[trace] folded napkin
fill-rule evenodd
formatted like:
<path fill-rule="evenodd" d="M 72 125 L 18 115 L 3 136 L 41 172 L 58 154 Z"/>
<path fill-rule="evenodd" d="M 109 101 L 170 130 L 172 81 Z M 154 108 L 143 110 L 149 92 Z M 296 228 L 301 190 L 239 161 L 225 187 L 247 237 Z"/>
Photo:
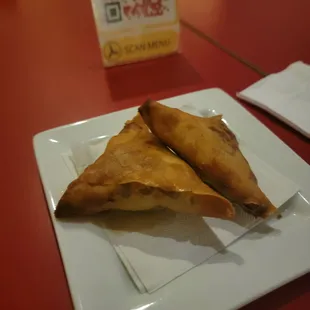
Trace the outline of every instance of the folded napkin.
<path fill-rule="evenodd" d="M 292 64 L 282 71 L 278 73 L 270 75 L 260 80 L 244 90 L 237 94 L 238 97 L 267 111 L 307 137 L 310 138 L 310 66 L 302 62 L 299 61 Z"/>
<path fill-rule="evenodd" d="M 111 212 L 106 214 L 106 220 L 102 224 L 111 243 L 136 286 L 141 293 L 154 291 L 194 267 L 205 261 L 242 236 L 261 221 L 245 213 L 237 207 L 237 216 L 234 222 L 183 214 L 177 214 L 170 211 L 144 212 Z M 252 153 L 245 145 L 241 143 L 242 152 L 248 160 L 263 190 L 276 207 L 280 206 L 295 194 L 298 190 L 298 186 L 277 172 Z M 81 143 L 72 147 L 72 152 L 63 154 L 63 158 L 74 179 L 85 167 L 103 153 L 109 138 L 99 138 L 85 143 Z M 199 115 L 192 106 L 184 106 L 184 110 Z M 210 115 L 215 114 L 211 110 Z"/>

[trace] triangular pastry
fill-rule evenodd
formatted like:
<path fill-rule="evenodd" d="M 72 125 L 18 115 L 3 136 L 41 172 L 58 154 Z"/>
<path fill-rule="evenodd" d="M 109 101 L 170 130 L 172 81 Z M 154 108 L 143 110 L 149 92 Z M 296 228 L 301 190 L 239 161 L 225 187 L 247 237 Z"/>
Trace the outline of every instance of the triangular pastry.
<path fill-rule="evenodd" d="M 189 213 L 226 219 L 232 218 L 235 212 L 231 203 L 208 186 L 204 184 L 189 165 L 166 148 L 148 129 L 139 113 L 133 120 L 126 123 L 124 129 L 117 135 L 111 138 L 104 153 L 76 179 L 68 187 L 58 204 L 55 212 L 56 218 L 97 214 L 102 211 L 116 209 L 132 211 L 139 211 L 160 208 L 167 208 L 177 212 Z"/>
<path fill-rule="evenodd" d="M 222 120 L 221 116 L 217 116 L 206 118 L 191 115 L 178 109 L 168 107 L 153 101 L 147 101 L 138 109 L 141 115 L 153 134 L 157 136 L 162 142 L 192 166 L 202 180 L 211 186 L 217 191 L 231 201 L 240 205 L 249 213 L 255 216 L 266 217 L 275 211 L 276 209 L 261 190 L 258 185 L 257 180 L 248 163 L 239 148 L 238 142 L 235 136 Z"/>

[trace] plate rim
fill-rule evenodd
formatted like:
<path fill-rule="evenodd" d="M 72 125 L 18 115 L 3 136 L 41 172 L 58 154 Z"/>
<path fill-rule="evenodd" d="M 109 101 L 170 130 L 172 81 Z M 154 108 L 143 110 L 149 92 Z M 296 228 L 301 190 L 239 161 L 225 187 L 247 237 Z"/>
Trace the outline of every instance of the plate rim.
<path fill-rule="evenodd" d="M 107 116 L 112 117 L 122 112 L 129 112 L 134 111 L 138 107 L 131 107 L 131 108 L 122 110 L 114 111 L 110 113 L 98 116 L 69 124 L 64 125 L 43 131 L 36 134 L 33 138 L 33 145 L 35 152 L 36 160 L 39 167 L 39 171 L 44 189 L 45 194 L 50 205 L 50 202 L 47 196 L 48 189 L 45 184 L 42 169 L 40 166 L 41 159 L 39 157 L 39 146 L 41 139 L 44 139 L 47 135 L 57 131 L 65 130 L 65 129 L 85 123 L 95 121 Z M 299 274 L 287 278 L 287 281 L 282 281 L 278 286 L 274 286 L 244 301 L 244 303 L 237 306 L 242 306 L 256 299 L 281 286 L 297 278 L 310 271 L 310 263 L 308 269 L 309 270 L 304 270 Z M 262 126 L 268 130 L 268 134 L 270 134 L 283 144 L 286 148 L 286 149 L 291 151 L 297 156 L 296 160 L 300 161 L 300 165 L 307 165 L 309 171 L 309 165 L 301 158 L 282 141 L 271 131 L 248 111 L 244 107 L 240 106 L 247 114 L 253 118 Z M 175 100 L 179 98 L 203 93 L 208 92 L 218 92 L 223 95 L 228 96 L 237 103 L 235 99 L 230 96 L 223 91 L 217 88 L 211 88 L 213 89 L 202 90 L 195 92 L 182 95 L 176 97 L 168 98 L 168 101 L 173 99 Z M 75 297 L 72 289 L 69 281 L 67 271 L 66 273 L 67 281 L 70 288 L 71 296 L 74 301 Z M 58 245 L 59 246 L 58 234 L 55 227 L 53 218 L 52 221 Z M 81 310 L 79 303 L 74 302 L 75 306 Z M 63 257 L 62 253 L 60 250 L 61 257 L 62 255 L 63 264 L 65 263 Z M 158 100 L 163 102 L 166 100 Z M 307 191 L 308 195 L 308 189 L 304 189 Z M 51 218 L 53 217 L 50 213 Z M 303 189 L 302 184 L 300 184 Z"/>

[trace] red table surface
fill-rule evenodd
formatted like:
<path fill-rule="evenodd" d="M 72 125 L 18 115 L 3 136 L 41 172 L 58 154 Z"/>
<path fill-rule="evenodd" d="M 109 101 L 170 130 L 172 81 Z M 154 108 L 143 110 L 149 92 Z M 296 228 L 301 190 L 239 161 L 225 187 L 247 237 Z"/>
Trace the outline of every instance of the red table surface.
<path fill-rule="evenodd" d="M 120 67 L 105 71 L 102 66 L 89 2 L 68 0 L 16 1 L 5 0 L 0 3 L 0 34 L 1 38 L 0 63 L 0 99 L 2 110 L 2 119 L 0 124 L 2 149 L 1 158 L 3 165 L 1 173 L 3 181 L 1 186 L 2 200 L 1 208 L 2 216 L 0 244 L 3 248 L 1 258 L 1 288 L 0 309 L 21 309 L 68 310 L 73 308 L 61 260 L 42 189 L 32 147 L 32 138 L 34 134 L 43 130 L 139 104 L 148 96 L 158 99 L 208 87 L 220 87 L 232 94 L 257 80 L 259 76 L 227 55 L 185 29 L 182 34 L 182 54 L 148 62 Z M 257 302 L 259 306 L 275 305 L 273 309 L 298 297 L 307 285 L 310 277 L 304 277 Z M 249 108 L 251 112 L 261 120 L 306 159 L 308 155 L 303 150 L 303 142 L 298 135 L 257 109 Z M 298 299 L 292 305 L 303 304 L 303 300 Z"/>
<path fill-rule="evenodd" d="M 179 0 L 179 5 L 181 14 L 181 18 L 188 22 L 205 34 L 211 37 L 230 50 L 259 67 L 267 73 L 278 71 L 283 69 L 292 62 L 300 60 L 310 63 L 310 37 L 309 33 L 310 27 L 310 1 L 306 0 L 236 0 L 232 1 L 222 0 Z"/>

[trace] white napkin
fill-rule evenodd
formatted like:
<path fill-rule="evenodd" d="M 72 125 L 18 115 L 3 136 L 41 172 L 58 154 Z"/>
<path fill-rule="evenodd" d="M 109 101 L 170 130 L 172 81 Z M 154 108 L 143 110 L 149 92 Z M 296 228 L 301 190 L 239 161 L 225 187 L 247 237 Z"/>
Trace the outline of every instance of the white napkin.
<path fill-rule="evenodd" d="M 267 111 L 307 137 L 310 138 L 310 66 L 300 61 L 299 61 L 292 64 L 282 71 L 278 73 L 272 74 L 260 80 L 239 93 L 236 94 L 240 98 Z"/>
<path fill-rule="evenodd" d="M 141 214 L 133 212 L 122 216 L 122 220 L 129 216 L 128 221 L 132 228 L 129 232 L 116 229 L 109 229 L 110 225 L 104 227 L 111 243 L 140 292 L 152 292 L 194 267 L 205 261 L 239 238 L 260 222 L 237 208 L 237 217 L 234 222 L 175 213 L 168 211 L 163 211 L 144 213 L 142 219 Z M 248 160 L 263 190 L 275 206 L 279 207 L 298 191 L 298 186 L 280 174 L 263 162 L 241 143 L 242 152 Z M 82 172 L 86 165 L 92 162 L 104 151 L 108 138 L 91 140 L 89 143 L 82 143 L 73 147 L 71 154 L 63 154 L 63 158 L 73 177 Z M 107 223 L 117 223 L 119 214 L 108 213 L 107 217 L 111 217 Z M 185 106 L 184 110 L 191 111 L 192 107 Z"/>

